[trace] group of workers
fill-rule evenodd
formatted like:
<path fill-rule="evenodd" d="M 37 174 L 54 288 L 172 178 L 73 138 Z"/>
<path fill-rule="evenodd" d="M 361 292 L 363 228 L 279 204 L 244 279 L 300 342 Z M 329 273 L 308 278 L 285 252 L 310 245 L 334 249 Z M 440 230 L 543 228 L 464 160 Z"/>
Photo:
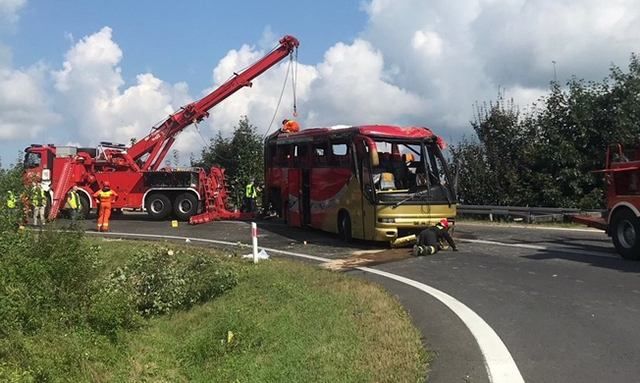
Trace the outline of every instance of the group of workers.
<path fill-rule="evenodd" d="M 15 217 L 18 227 L 27 224 L 26 218 L 32 213 L 32 225 L 40 227 L 45 226 L 46 220 L 45 213 L 49 198 L 48 193 L 40 183 L 33 182 L 31 188 L 26 192 L 22 194 L 20 199 L 23 210 L 23 219 L 18 223 L 18 209 L 19 207 L 18 198 L 12 190 L 7 191 L 5 206 L 11 216 Z M 101 189 L 93 194 L 98 204 L 98 216 L 97 231 L 109 231 L 109 220 L 112 208 L 112 203 L 116 200 L 118 196 L 116 192 L 110 189 L 110 183 L 105 181 Z M 65 208 L 68 212 L 71 219 L 75 221 L 81 218 L 83 209 L 83 201 L 80 195 L 79 189 L 75 184 L 67 194 L 65 202 Z"/>

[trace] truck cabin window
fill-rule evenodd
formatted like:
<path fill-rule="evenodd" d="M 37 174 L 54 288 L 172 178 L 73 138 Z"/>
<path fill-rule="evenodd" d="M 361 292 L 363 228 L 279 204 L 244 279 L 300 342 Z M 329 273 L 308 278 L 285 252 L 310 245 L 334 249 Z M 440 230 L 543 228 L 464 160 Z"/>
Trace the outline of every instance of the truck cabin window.
<path fill-rule="evenodd" d="M 36 153 L 30 152 L 26 154 L 24 161 L 24 167 L 28 169 L 33 168 L 40 166 L 41 162 L 41 153 Z"/>

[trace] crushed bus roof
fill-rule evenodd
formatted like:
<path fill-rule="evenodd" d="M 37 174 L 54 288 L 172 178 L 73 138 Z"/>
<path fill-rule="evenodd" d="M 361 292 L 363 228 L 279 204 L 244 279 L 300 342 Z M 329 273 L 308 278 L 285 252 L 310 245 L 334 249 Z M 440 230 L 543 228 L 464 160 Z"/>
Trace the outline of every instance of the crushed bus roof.
<path fill-rule="evenodd" d="M 308 128 L 295 133 L 289 133 L 277 132 L 270 137 L 270 139 L 275 138 L 279 140 L 311 138 L 321 136 L 335 134 L 361 134 L 367 136 L 398 138 L 421 139 L 435 137 L 433 133 L 429 128 L 423 127 L 405 127 L 389 125 L 363 125 L 359 126 L 338 125 L 330 127 Z"/>

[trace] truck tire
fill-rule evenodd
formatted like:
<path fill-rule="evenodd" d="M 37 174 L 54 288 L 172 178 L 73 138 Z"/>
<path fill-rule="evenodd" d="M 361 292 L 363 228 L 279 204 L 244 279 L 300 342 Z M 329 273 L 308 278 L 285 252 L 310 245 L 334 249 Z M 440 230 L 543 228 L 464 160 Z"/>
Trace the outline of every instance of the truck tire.
<path fill-rule="evenodd" d="M 631 211 L 627 209 L 622 209 L 624 210 L 617 211 L 612 218 L 610 231 L 614 245 L 617 251 L 624 259 L 633 260 L 640 260 L 640 219 Z"/>
<path fill-rule="evenodd" d="M 160 193 L 155 193 L 148 196 L 145 202 L 145 206 L 147 213 L 152 219 L 157 220 L 162 220 L 166 218 L 172 211 L 172 204 L 168 196 L 164 194 Z"/>
<path fill-rule="evenodd" d="M 180 194 L 175 198 L 173 206 L 174 214 L 177 219 L 183 221 L 187 221 L 192 216 L 196 214 L 198 209 L 198 202 L 197 198 L 194 194 L 189 192 L 184 193 Z"/>

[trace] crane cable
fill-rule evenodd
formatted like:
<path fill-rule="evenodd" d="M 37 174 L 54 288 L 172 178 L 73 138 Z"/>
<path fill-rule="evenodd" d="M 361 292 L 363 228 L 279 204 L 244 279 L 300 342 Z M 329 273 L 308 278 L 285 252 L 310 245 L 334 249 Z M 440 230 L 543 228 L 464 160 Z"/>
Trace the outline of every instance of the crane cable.
<path fill-rule="evenodd" d="M 298 63 L 298 50 L 299 49 L 295 48 L 295 58 L 293 58 L 293 63 L 294 69 L 292 75 L 292 84 L 293 106 L 293 116 L 297 118 L 297 102 L 296 91 L 297 85 Z"/>
<path fill-rule="evenodd" d="M 277 115 L 283 96 L 291 69 L 294 61 L 293 54 L 291 54 L 289 64 L 288 64 L 283 84 L 277 104 L 274 113 L 266 131 L 263 136 L 263 142 L 265 138 L 266 138 L 270 131 Z M 295 113 L 295 89 L 294 91 L 294 115 Z M 297 53 L 297 48 L 296 51 Z"/>

